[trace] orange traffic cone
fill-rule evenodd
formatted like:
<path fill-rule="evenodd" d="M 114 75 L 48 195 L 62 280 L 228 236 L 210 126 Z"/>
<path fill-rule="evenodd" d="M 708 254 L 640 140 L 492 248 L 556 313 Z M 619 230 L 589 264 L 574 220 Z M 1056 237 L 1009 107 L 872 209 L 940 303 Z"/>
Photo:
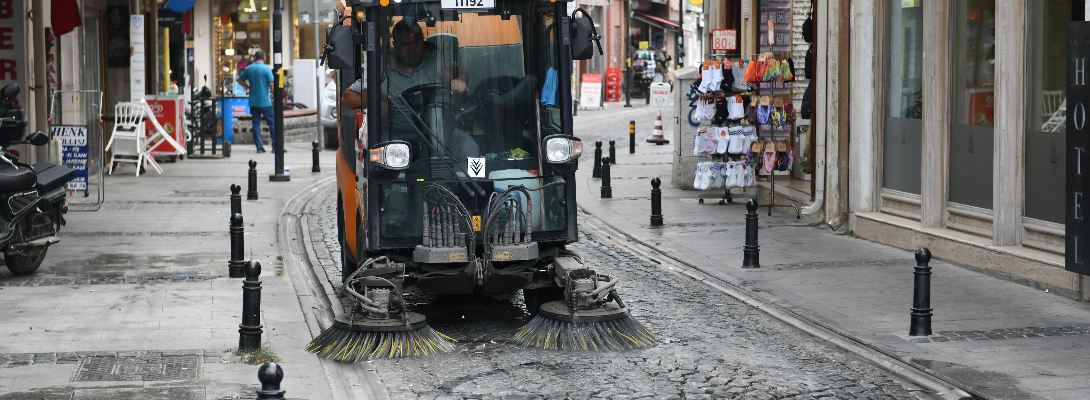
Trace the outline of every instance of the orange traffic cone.
<path fill-rule="evenodd" d="M 647 139 L 647 142 L 652 143 L 659 145 L 668 144 L 669 140 L 664 139 L 662 128 L 661 111 L 659 111 L 651 137 Z"/>

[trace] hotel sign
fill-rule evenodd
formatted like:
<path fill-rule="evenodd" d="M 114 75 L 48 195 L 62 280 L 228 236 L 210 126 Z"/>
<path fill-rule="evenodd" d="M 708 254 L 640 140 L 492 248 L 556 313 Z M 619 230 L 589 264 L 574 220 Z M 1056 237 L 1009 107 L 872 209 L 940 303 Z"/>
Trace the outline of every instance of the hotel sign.
<path fill-rule="evenodd" d="M 1087 250 L 1090 243 L 1090 166 L 1090 130 L 1087 109 L 1090 105 L 1090 88 L 1087 84 L 1088 73 L 1087 62 L 1090 57 L 1090 22 L 1069 22 L 1067 40 L 1067 88 L 1066 145 L 1068 153 L 1066 169 L 1066 185 L 1065 194 L 1066 200 L 1065 223 L 1066 227 L 1065 270 L 1090 276 L 1090 255 Z"/>

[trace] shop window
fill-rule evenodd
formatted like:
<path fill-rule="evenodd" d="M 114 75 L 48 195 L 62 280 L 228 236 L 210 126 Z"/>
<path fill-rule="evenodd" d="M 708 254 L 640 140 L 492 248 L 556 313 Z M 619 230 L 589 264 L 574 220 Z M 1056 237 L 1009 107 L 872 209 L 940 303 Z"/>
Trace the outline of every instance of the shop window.
<path fill-rule="evenodd" d="M 1065 129 L 1066 77 L 1066 52 L 1067 22 L 1072 20 L 1072 7 L 1070 1 L 1049 0 L 1028 2 L 1027 9 L 1025 96 L 1025 217 L 1058 223 L 1064 223 L 1064 198 L 1066 154 Z"/>
<path fill-rule="evenodd" d="M 883 156 L 883 188 L 920 195 L 921 181 L 922 123 L 923 9 L 922 1 L 889 0 L 887 5 L 888 15 L 886 82 L 886 110 L 884 123 Z"/>
<path fill-rule="evenodd" d="M 993 207 L 993 136 L 995 93 L 995 0 L 969 0 L 952 2 L 951 95 L 951 120 L 949 154 L 949 185 L 948 198 L 950 202 L 988 209 Z"/>

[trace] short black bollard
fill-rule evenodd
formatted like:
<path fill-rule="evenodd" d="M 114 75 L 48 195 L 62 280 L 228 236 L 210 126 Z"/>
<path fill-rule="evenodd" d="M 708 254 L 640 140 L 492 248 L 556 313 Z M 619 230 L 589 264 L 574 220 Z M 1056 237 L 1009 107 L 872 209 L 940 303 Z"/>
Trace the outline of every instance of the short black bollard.
<path fill-rule="evenodd" d="M 650 222 L 651 226 L 663 226 L 663 220 L 661 202 L 661 188 L 660 190 L 661 180 L 657 177 L 651 180 L 652 189 L 651 192 L 651 211 Z"/>
<path fill-rule="evenodd" d="M 932 334 L 931 323 L 932 315 L 932 310 L 930 307 L 930 285 L 931 269 L 928 265 L 932 255 L 927 248 L 920 248 L 915 254 L 915 258 L 917 262 L 914 273 L 914 283 L 913 306 L 911 313 L 910 331 L 909 336 L 928 336 Z"/>
<path fill-rule="evenodd" d="M 258 200 L 257 181 L 256 161 L 250 159 L 249 164 L 248 181 L 248 185 L 247 200 Z"/>
<path fill-rule="evenodd" d="M 612 164 L 616 164 L 616 157 L 615 140 L 611 140 L 607 143 L 609 143 L 609 150 L 608 148 L 610 163 Z"/>
<path fill-rule="evenodd" d="M 239 326 L 240 339 L 239 344 L 239 350 L 259 350 L 261 343 L 261 335 L 263 331 L 260 322 L 261 282 L 259 279 L 260 271 L 260 263 L 250 260 L 246 266 L 246 278 L 243 282 L 243 309 L 242 322 Z"/>
<path fill-rule="evenodd" d="M 257 400 L 281 400 L 285 399 L 284 395 L 286 390 L 280 390 L 280 384 L 283 379 L 283 370 L 276 362 L 267 362 L 261 366 L 258 372 L 258 378 L 262 385 L 260 390 L 257 391 Z"/>
<path fill-rule="evenodd" d="M 634 154 L 635 152 L 636 141 L 635 138 L 635 121 L 630 119 L 629 130 L 629 150 L 630 154 Z"/>
<path fill-rule="evenodd" d="M 601 178 L 602 162 L 602 141 L 596 141 L 595 144 L 594 156 L 592 174 L 592 178 Z"/>
<path fill-rule="evenodd" d="M 241 187 L 235 183 L 230 186 L 231 196 L 230 194 L 231 214 L 241 214 L 241 194 L 240 196 Z"/>
<path fill-rule="evenodd" d="M 744 255 L 742 268 L 760 268 L 759 261 L 758 228 L 758 215 L 756 211 L 758 207 L 757 203 L 754 199 L 750 199 L 746 205 L 748 211 L 745 217 L 746 223 L 745 244 L 743 248 Z"/>
<path fill-rule="evenodd" d="M 230 253 L 231 257 L 228 263 L 230 278 L 241 278 L 245 277 L 246 260 L 244 260 L 244 234 L 243 215 L 240 213 L 234 213 L 230 218 L 230 225 L 229 230 L 231 246 Z"/>
<path fill-rule="evenodd" d="M 610 185 L 610 159 L 606 157 L 602 158 L 601 175 L 601 198 L 612 198 L 612 189 Z"/>
<path fill-rule="evenodd" d="M 319 164 L 319 152 L 320 154 L 319 145 L 319 141 L 312 141 L 312 172 L 317 173 L 322 171 Z"/>

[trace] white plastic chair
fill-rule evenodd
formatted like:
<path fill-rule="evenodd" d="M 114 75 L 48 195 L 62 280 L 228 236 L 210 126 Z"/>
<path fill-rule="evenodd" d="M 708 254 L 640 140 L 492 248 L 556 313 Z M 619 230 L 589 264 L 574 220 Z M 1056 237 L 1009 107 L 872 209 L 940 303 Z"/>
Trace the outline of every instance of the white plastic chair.
<path fill-rule="evenodd" d="M 1045 120 L 1047 120 L 1052 117 L 1061 104 L 1065 99 L 1063 96 L 1063 91 L 1059 90 L 1053 91 L 1042 91 L 1042 115 Z"/>
<path fill-rule="evenodd" d="M 140 176 L 140 170 L 149 155 L 145 151 L 146 136 L 142 119 L 145 113 L 145 105 L 133 102 L 119 102 L 115 107 L 115 120 L 111 137 L 105 149 L 111 152 L 110 167 L 108 174 L 111 176 L 116 162 L 130 162 L 136 164 L 136 176 Z"/>

